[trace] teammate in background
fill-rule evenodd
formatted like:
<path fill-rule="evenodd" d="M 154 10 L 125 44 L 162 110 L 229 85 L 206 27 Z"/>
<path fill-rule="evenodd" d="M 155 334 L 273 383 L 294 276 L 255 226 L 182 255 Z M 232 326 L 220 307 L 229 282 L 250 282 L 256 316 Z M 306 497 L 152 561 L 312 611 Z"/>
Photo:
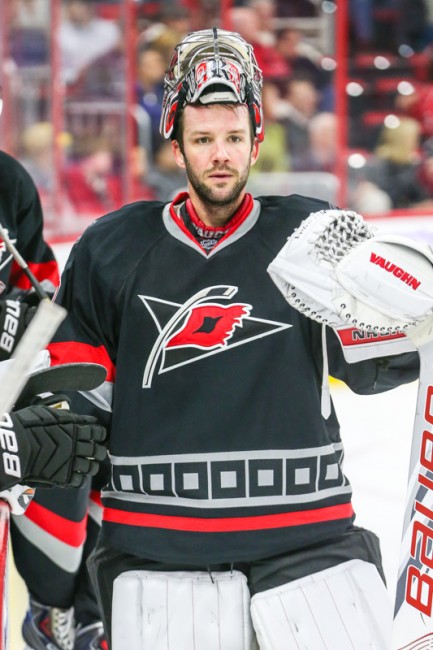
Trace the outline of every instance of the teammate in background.
<path fill-rule="evenodd" d="M 296 195 L 253 198 L 245 189 L 251 165 L 255 163 L 264 134 L 261 105 L 262 76 L 251 48 L 237 33 L 214 29 L 191 33 L 176 48 L 166 75 L 160 133 L 171 142 L 176 164 L 187 172 L 188 190 L 166 204 L 157 201 L 133 203 L 94 222 L 74 246 L 64 271 L 57 299 L 70 312 L 49 347 L 52 365 L 85 359 L 105 364 L 109 380 L 99 400 L 81 395 L 72 401 L 74 410 L 95 413 L 108 426 L 111 479 L 102 491 L 103 517 L 101 533 L 89 563 L 112 650 L 149 647 L 160 650 L 179 640 L 179 647 L 211 647 L 216 633 L 223 648 L 247 650 L 257 637 L 261 650 L 288 650 L 300 646 L 291 639 L 296 623 L 279 629 L 279 646 L 268 641 L 277 613 L 271 602 L 275 587 L 291 598 L 293 618 L 316 605 L 303 597 L 305 581 L 314 581 L 320 593 L 321 624 L 335 628 L 335 650 L 348 650 L 337 638 L 349 630 L 352 639 L 368 633 L 378 647 L 385 648 L 381 634 L 386 597 L 378 538 L 372 532 L 355 526 L 350 485 L 342 470 L 343 447 L 333 405 L 329 417 L 321 411 L 322 375 L 328 372 L 361 394 L 377 393 L 418 378 L 419 355 L 411 353 L 347 363 L 335 331 L 326 327 L 326 343 L 322 337 L 322 328 L 289 306 L 271 280 L 266 269 L 291 234 L 310 213 L 331 208 L 326 202 Z M 221 585 L 218 607 L 210 615 L 205 606 L 215 595 L 215 584 Z M 348 600 L 360 615 L 349 621 L 341 604 Z M 354 600 L 360 583 L 370 610 Z M 338 581 L 338 603 L 325 586 Z"/>
<path fill-rule="evenodd" d="M 43 239 L 43 215 L 39 195 L 33 180 L 23 166 L 6 152 L 0 151 L 0 222 L 7 231 L 12 242 L 25 260 L 36 279 L 40 282 L 47 293 L 53 295 L 59 281 L 58 266 L 50 246 Z M 0 361 L 8 358 L 29 322 L 38 298 L 27 276 L 14 260 L 4 244 L 0 239 Z"/>
<path fill-rule="evenodd" d="M 74 490 L 38 490 L 24 516 L 11 517 L 11 536 L 15 564 L 30 593 L 31 601 L 40 622 L 49 610 L 52 616 L 45 629 L 55 628 L 63 640 L 59 648 L 73 648 L 76 630 L 71 608 L 76 595 L 84 610 L 78 623 L 81 627 L 82 650 L 88 650 L 92 638 L 103 636 L 95 630 L 95 624 L 100 629 L 99 614 L 93 591 L 86 580 L 77 580 L 78 567 L 74 565 L 72 574 L 56 563 L 58 555 L 62 556 L 68 540 L 73 543 L 74 561 L 80 563 L 82 549 L 77 542 L 78 537 L 83 542 L 90 529 L 88 545 L 92 546 L 94 527 L 90 522 L 86 529 L 87 505 L 78 520 L 69 517 Z M 58 266 L 52 250 L 43 238 L 43 215 L 39 194 L 31 176 L 19 162 L 7 153 L 0 151 L 0 221 L 29 267 L 48 295 L 53 295 L 59 283 Z M 8 359 L 30 321 L 36 309 L 38 298 L 27 277 L 8 252 L 4 243 L 0 241 L 0 361 Z M 78 459 L 81 453 L 74 451 L 74 437 L 88 431 L 92 438 L 101 429 L 72 413 L 62 416 L 59 411 L 53 418 L 63 419 L 62 431 L 55 431 L 55 425 L 39 435 L 50 435 L 59 443 L 65 430 L 64 444 L 68 445 L 71 452 L 69 478 L 76 477 L 73 471 L 73 454 Z M 8 497 L 13 512 L 21 513 L 28 502 L 20 487 L 12 487 Z M 58 539 L 50 546 L 46 544 L 46 537 L 54 528 L 63 540 Z M 31 470 L 34 451 L 21 449 Z M 33 407 L 22 416 L 36 415 L 41 406 L 34 412 Z M 55 527 L 55 522 L 61 522 L 62 533 Z M 93 624 L 90 632 L 83 623 Z M 30 615 L 25 626 L 32 627 Z M 68 483 L 66 472 L 61 483 Z M 19 419 L 20 412 L 13 416 Z M 35 604 L 35 594 L 39 600 Z"/>

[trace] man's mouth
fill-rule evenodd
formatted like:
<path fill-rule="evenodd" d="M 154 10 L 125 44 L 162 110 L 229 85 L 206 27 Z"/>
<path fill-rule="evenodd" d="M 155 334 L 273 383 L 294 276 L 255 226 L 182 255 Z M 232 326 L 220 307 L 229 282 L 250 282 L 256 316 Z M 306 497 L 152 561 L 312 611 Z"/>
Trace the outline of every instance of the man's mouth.
<path fill-rule="evenodd" d="M 230 178 L 234 175 L 229 171 L 213 171 L 215 172 L 211 172 L 208 176 L 210 178 L 221 179 L 225 180 Z"/>

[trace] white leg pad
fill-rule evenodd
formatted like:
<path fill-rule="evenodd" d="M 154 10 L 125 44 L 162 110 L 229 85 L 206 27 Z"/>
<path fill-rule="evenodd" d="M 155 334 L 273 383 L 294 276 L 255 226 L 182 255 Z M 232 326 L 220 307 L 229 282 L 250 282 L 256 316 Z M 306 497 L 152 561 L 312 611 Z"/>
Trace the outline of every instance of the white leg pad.
<path fill-rule="evenodd" d="M 260 649 L 266 650 L 389 650 L 392 624 L 392 606 L 388 592 L 375 566 L 361 560 L 352 560 L 281 586 L 254 595 L 251 601 L 251 614 Z"/>
<path fill-rule="evenodd" d="M 204 572 L 179 572 L 129 571 L 121 574 L 114 583 L 112 610 L 112 650 L 232 650 L 251 650 L 255 644 L 250 614 L 250 597 L 246 577 L 239 571 L 210 573 Z"/>

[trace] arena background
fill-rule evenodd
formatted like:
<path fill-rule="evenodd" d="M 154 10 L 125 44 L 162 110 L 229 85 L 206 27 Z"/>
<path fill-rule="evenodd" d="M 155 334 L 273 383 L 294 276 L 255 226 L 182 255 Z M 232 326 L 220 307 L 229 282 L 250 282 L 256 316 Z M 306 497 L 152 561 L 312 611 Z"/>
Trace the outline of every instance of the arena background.
<path fill-rule="evenodd" d="M 172 48 L 188 31 L 215 26 L 238 31 L 253 44 L 264 79 L 265 138 L 259 161 L 251 176 L 248 187 L 253 194 L 308 194 L 360 212 L 379 228 L 433 243 L 433 0 L 267 0 L 0 0 L 0 78 L 4 107 L 0 122 L 0 147 L 18 158 L 32 174 L 40 193 L 45 215 L 45 233 L 63 266 L 72 242 L 93 219 L 127 202 L 155 198 L 169 201 L 186 183 L 172 162 L 169 148 L 157 132 L 163 74 Z M 332 386 L 346 447 L 346 471 L 354 487 L 358 523 L 373 528 L 381 538 L 387 577 L 391 590 L 395 582 L 417 384 L 376 397 L 363 398 L 352 395 L 341 383 Z M 11 650 L 22 649 L 19 629 L 27 604 L 25 591 L 10 563 Z"/>

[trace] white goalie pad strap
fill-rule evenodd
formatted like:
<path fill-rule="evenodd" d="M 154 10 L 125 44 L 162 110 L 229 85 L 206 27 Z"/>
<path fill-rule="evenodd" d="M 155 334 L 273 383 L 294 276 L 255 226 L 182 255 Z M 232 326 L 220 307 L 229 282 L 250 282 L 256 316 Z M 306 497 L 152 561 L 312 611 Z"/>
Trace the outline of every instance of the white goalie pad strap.
<path fill-rule="evenodd" d="M 268 267 L 269 274 L 288 302 L 295 308 L 314 320 L 335 327 L 347 325 L 384 335 L 406 331 L 412 338 L 412 330 L 433 316 L 433 254 L 430 247 L 407 238 L 391 235 L 375 235 L 360 215 L 349 211 L 328 210 L 312 214 L 302 223 Z"/>
<path fill-rule="evenodd" d="M 178 650 L 252 650 L 255 646 L 249 608 L 250 596 L 245 575 L 237 571 L 229 572 L 177 572 L 129 571 L 121 574 L 114 583 L 112 610 L 112 650 L 141 650 L 145 649 L 164 650 L 171 648 Z"/>
<path fill-rule="evenodd" d="M 375 566 L 362 560 L 352 560 L 281 586 L 254 595 L 251 601 L 251 612 L 260 650 L 349 650 L 374 650 L 388 650 L 391 636 L 392 614 L 391 600 Z"/>

